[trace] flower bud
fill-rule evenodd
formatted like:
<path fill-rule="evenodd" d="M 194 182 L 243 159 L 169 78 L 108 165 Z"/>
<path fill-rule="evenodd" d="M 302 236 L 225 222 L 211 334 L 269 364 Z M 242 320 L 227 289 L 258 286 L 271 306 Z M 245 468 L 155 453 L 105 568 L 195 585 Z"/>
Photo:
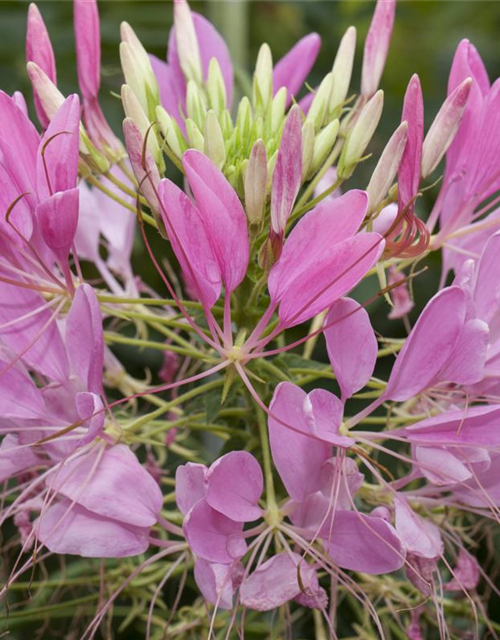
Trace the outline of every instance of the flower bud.
<path fill-rule="evenodd" d="M 268 171 L 267 166 L 267 156 L 265 146 L 263 141 L 259 139 L 254 144 L 251 151 L 246 170 L 244 185 L 245 206 L 246 212 L 250 225 L 259 225 L 263 218 L 267 194 Z"/>
<path fill-rule="evenodd" d="M 27 66 L 27 70 L 33 89 L 33 91 L 47 119 L 47 124 L 51 120 L 62 105 L 65 99 L 63 95 L 44 71 L 34 62 L 28 62 Z"/>
<path fill-rule="evenodd" d="M 208 98 L 210 108 L 213 109 L 218 116 L 225 110 L 227 97 L 225 84 L 219 64 L 215 57 L 210 60 L 208 71 L 208 76 L 206 84 L 206 91 Z"/>
<path fill-rule="evenodd" d="M 322 127 L 329 108 L 331 96 L 333 88 L 333 73 L 331 72 L 325 76 L 315 95 L 307 115 L 307 120 L 313 122 L 317 131 Z"/>
<path fill-rule="evenodd" d="M 271 49 L 268 44 L 264 43 L 260 48 L 257 59 L 253 82 L 253 106 L 261 112 L 265 112 L 273 96 L 273 65 Z"/>
<path fill-rule="evenodd" d="M 405 147 L 407 139 L 408 124 L 404 120 L 392 135 L 380 157 L 366 190 L 369 198 L 368 214 L 375 211 L 386 195 L 392 184 L 398 170 Z"/>
<path fill-rule="evenodd" d="M 351 131 L 349 133 L 343 148 L 338 166 L 338 177 L 344 180 L 351 176 L 357 163 L 361 160 L 366 149 L 378 125 L 382 113 L 383 105 L 383 91 L 379 90 L 368 102 L 364 107 L 359 117 Z"/>
<path fill-rule="evenodd" d="M 203 82 L 203 75 L 201 59 L 198 40 L 195 29 L 191 11 L 186 0 L 174 0 L 174 18 L 176 42 L 180 65 L 183 72 L 187 80 L 192 80 L 201 86 Z"/>
<path fill-rule="evenodd" d="M 205 129 L 204 152 L 212 161 L 220 170 L 224 166 L 226 158 L 225 144 L 220 125 L 217 116 L 213 110 L 211 110 L 206 114 L 205 125 Z"/>
<path fill-rule="evenodd" d="M 314 124 L 310 121 L 306 120 L 302 128 L 302 180 L 305 180 L 310 171 L 313 160 L 315 141 L 315 133 Z"/>
<path fill-rule="evenodd" d="M 278 133 L 284 118 L 287 98 L 287 89 L 283 86 L 276 94 L 273 99 L 271 109 L 271 130 L 273 133 Z"/>
<path fill-rule="evenodd" d="M 132 29 L 125 21 L 121 26 L 121 35 L 122 41 L 120 45 L 120 57 L 123 71 L 127 85 L 131 87 L 148 118 L 153 120 L 156 106 L 160 103 L 158 84 L 152 68 L 148 54 Z"/>
<path fill-rule="evenodd" d="M 189 146 L 203 153 L 204 152 L 205 144 L 204 137 L 194 121 L 188 117 L 185 122 Z"/>
<path fill-rule="evenodd" d="M 315 173 L 319 169 L 332 149 L 332 148 L 335 143 L 339 129 L 339 121 L 337 118 L 327 125 L 316 137 L 314 144 L 314 151 L 311 169 L 311 173 Z"/>
<path fill-rule="evenodd" d="M 186 105 L 187 116 L 195 122 L 200 130 L 203 129 L 207 110 L 204 96 L 194 81 L 190 80 L 187 84 Z"/>
<path fill-rule="evenodd" d="M 27 24 L 26 45 L 26 58 L 28 63 L 32 62 L 37 64 L 53 83 L 57 83 L 55 58 L 49 35 L 42 17 L 36 5 L 33 2 L 29 7 Z M 40 101 L 39 96 L 35 93 L 34 98 L 37 115 L 42 126 L 46 128 L 50 121 L 50 117 L 46 114 Z"/>
<path fill-rule="evenodd" d="M 156 108 L 156 114 L 158 122 L 159 122 L 161 131 L 168 145 L 174 154 L 180 159 L 188 147 L 183 135 L 177 123 L 166 111 L 161 105 Z"/>
<path fill-rule="evenodd" d="M 233 134 L 234 127 L 231 115 L 228 109 L 224 109 L 221 114 L 219 120 L 224 138 L 225 140 L 229 140 Z"/>
<path fill-rule="evenodd" d="M 148 149 L 162 173 L 165 168 L 162 151 L 160 149 L 156 135 L 154 131 L 149 131 L 151 124 L 146 115 L 135 93 L 127 84 L 122 85 L 121 94 L 123 106 L 126 116 L 132 120 L 143 137 L 147 137 L 147 143 Z"/>
<path fill-rule="evenodd" d="M 240 102 L 238 108 L 236 122 L 236 127 L 240 140 L 245 140 L 249 137 L 252 126 L 253 119 L 252 114 L 252 110 L 250 102 L 245 95 Z"/>
<path fill-rule="evenodd" d="M 396 4 L 396 0 L 378 0 L 375 9 L 371 24 L 365 42 L 362 70 L 361 87 L 361 91 L 362 95 L 368 98 L 374 95 L 379 85 L 387 57 L 394 20 Z"/>
<path fill-rule="evenodd" d="M 96 0 L 74 0 L 74 23 L 75 43 L 77 58 L 77 69 L 79 84 L 83 97 L 89 100 L 97 98 L 100 86 L 100 58 L 101 54 L 99 16 Z"/>
<path fill-rule="evenodd" d="M 450 94 L 442 106 L 432 124 L 427 134 L 423 143 L 422 166 L 422 177 L 425 178 L 432 173 L 439 163 L 453 141 L 461 121 L 468 99 L 472 84 L 472 78 L 467 78 Z"/>
<path fill-rule="evenodd" d="M 330 99 L 330 112 L 334 111 L 336 107 L 344 102 L 347 96 L 351 78 L 355 52 L 356 44 L 356 29 L 350 26 L 341 40 L 332 70 L 333 78 L 333 87 Z"/>

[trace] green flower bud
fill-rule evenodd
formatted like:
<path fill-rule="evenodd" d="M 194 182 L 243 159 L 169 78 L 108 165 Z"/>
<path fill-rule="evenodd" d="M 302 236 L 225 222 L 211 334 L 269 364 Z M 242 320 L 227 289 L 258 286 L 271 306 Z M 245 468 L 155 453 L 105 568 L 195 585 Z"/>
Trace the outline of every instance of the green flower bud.
<path fill-rule="evenodd" d="M 310 171 L 313 160 L 315 143 L 315 130 L 313 122 L 306 120 L 302 128 L 302 178 L 305 180 Z"/>
<path fill-rule="evenodd" d="M 254 143 L 246 169 L 244 185 L 245 207 L 248 219 L 251 225 L 259 225 L 263 218 L 267 194 L 268 170 L 266 149 L 263 141 L 260 139 Z"/>
<path fill-rule="evenodd" d="M 330 99 L 329 111 L 332 113 L 336 107 L 342 104 L 345 100 L 347 96 L 351 79 L 356 45 L 356 29 L 353 27 L 349 27 L 342 39 L 339 46 L 332 70 L 333 78 L 333 87 Z"/>
<path fill-rule="evenodd" d="M 222 132 L 216 113 L 211 109 L 207 114 L 205 121 L 205 129 L 204 152 L 214 163 L 219 169 L 222 169 L 226 160 L 226 153 L 224 140 Z"/>
<path fill-rule="evenodd" d="M 188 139 L 190 147 L 198 150 L 203 153 L 205 148 L 204 136 L 199 129 L 196 124 L 192 119 L 188 118 L 185 122 Z"/>
<path fill-rule="evenodd" d="M 285 87 L 281 87 L 274 97 L 272 102 L 271 109 L 271 130 L 273 134 L 278 132 L 283 122 L 285 114 L 287 94 L 287 90 Z"/>
<path fill-rule="evenodd" d="M 225 110 L 227 97 L 225 84 L 219 64 L 216 58 L 212 58 L 209 63 L 208 76 L 206 84 L 206 91 L 210 108 L 213 109 L 218 116 Z"/>
<path fill-rule="evenodd" d="M 253 107 L 261 113 L 265 112 L 272 99 L 273 91 L 273 65 L 271 49 L 265 42 L 261 47 L 258 55 L 253 80 Z"/>
<path fill-rule="evenodd" d="M 327 125 L 316 137 L 314 144 L 314 151 L 311 169 L 313 174 L 317 171 L 323 163 L 328 155 L 331 151 L 336 140 L 340 124 L 338 118 Z"/>
<path fill-rule="evenodd" d="M 187 116 L 196 122 L 196 126 L 200 129 L 203 129 L 205 122 L 205 118 L 207 114 L 207 105 L 203 94 L 193 80 L 189 80 L 187 84 L 186 103 L 186 108 Z"/>
<path fill-rule="evenodd" d="M 156 116 L 160 125 L 160 129 L 168 145 L 174 154 L 180 159 L 188 148 L 188 146 L 180 129 L 177 123 L 166 111 L 163 107 L 158 106 L 156 110 Z"/>
<path fill-rule="evenodd" d="M 313 122 L 317 131 L 322 127 L 329 109 L 330 101 L 333 88 L 333 73 L 331 72 L 325 76 L 325 77 L 321 83 L 312 102 L 307 116 L 307 120 Z"/>

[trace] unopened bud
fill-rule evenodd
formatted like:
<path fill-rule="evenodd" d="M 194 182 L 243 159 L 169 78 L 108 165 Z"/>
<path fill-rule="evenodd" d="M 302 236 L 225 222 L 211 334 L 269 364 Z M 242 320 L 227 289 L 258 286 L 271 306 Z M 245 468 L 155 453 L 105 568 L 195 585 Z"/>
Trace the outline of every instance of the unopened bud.
<path fill-rule="evenodd" d="M 216 58 L 212 58 L 210 61 L 208 71 L 208 76 L 206 84 L 206 90 L 210 108 L 214 110 L 219 117 L 226 107 L 226 99 L 227 101 L 225 82 L 218 62 Z"/>
<path fill-rule="evenodd" d="M 127 85 L 122 85 L 121 95 L 123 106 L 126 116 L 133 121 L 143 138 L 147 137 L 147 143 L 148 149 L 159 168 L 163 172 L 165 168 L 163 156 L 154 131 L 149 131 L 151 124 L 142 107 L 134 91 Z"/>
<path fill-rule="evenodd" d="M 204 152 L 205 144 L 204 137 L 194 121 L 189 118 L 185 121 L 187 136 L 188 136 L 189 146 L 203 153 Z"/>
<path fill-rule="evenodd" d="M 63 95 L 42 69 L 35 62 L 28 62 L 27 67 L 27 71 L 32 84 L 34 93 L 37 97 L 41 107 L 45 113 L 49 123 L 63 103 L 65 99 Z"/>
<path fill-rule="evenodd" d="M 344 180 L 351 176 L 357 163 L 361 160 L 367 147 L 371 140 L 380 120 L 383 107 L 383 91 L 379 90 L 368 102 L 364 107 L 359 117 L 351 131 L 349 133 L 343 148 L 338 166 L 338 177 Z"/>
<path fill-rule="evenodd" d="M 271 109 L 271 130 L 273 134 L 277 134 L 280 128 L 284 118 L 285 114 L 286 105 L 287 97 L 287 89 L 283 86 L 276 94 L 273 99 Z"/>
<path fill-rule="evenodd" d="M 394 21 L 396 5 L 396 0 L 378 0 L 375 9 L 371 24 L 365 42 L 361 83 L 361 92 L 363 96 L 368 98 L 375 94 L 380 82 L 388 52 Z"/>
<path fill-rule="evenodd" d="M 192 119 L 197 124 L 198 128 L 203 129 L 207 110 L 204 96 L 194 81 L 190 80 L 187 85 L 186 104 L 186 109 L 188 117 Z"/>
<path fill-rule="evenodd" d="M 263 112 L 265 112 L 272 98 L 273 92 L 273 65 L 271 49 L 268 44 L 264 43 L 260 48 L 257 59 L 253 82 L 253 106 Z"/>
<path fill-rule="evenodd" d="M 392 135 L 380 157 L 366 190 L 369 198 L 368 213 L 375 211 L 386 195 L 391 186 L 398 171 L 401 160 L 406 144 L 407 138 L 408 124 L 404 120 Z"/>
<path fill-rule="evenodd" d="M 252 110 L 250 102 L 246 96 L 240 101 L 238 108 L 236 122 L 236 126 L 239 136 L 241 140 L 246 140 L 249 136 L 252 125 Z"/>
<path fill-rule="evenodd" d="M 339 129 L 339 120 L 336 119 L 326 126 L 316 137 L 314 145 L 314 152 L 311 169 L 314 174 L 317 171 L 323 163 L 328 155 L 331 151 L 333 146 L 335 143 Z"/>
<path fill-rule="evenodd" d="M 148 118 L 153 119 L 156 106 L 160 103 L 158 84 L 152 68 L 150 60 L 148 55 L 142 44 L 131 27 L 124 21 L 121 26 L 121 35 L 122 41 L 120 45 L 120 57 L 123 71 L 126 83 L 134 92 Z"/>
<path fill-rule="evenodd" d="M 332 113 L 336 107 L 342 104 L 345 100 L 347 96 L 351 79 L 356 45 L 356 29 L 350 26 L 347 30 L 340 43 L 332 70 L 333 78 L 333 87 L 330 100 L 330 112 Z"/>
<path fill-rule="evenodd" d="M 322 127 L 329 108 L 333 86 L 333 73 L 331 72 L 325 76 L 315 95 L 307 115 L 307 120 L 308 120 L 314 123 L 316 131 Z"/>
<path fill-rule="evenodd" d="M 302 180 L 304 181 L 310 172 L 313 160 L 315 143 L 315 130 L 313 122 L 306 120 L 302 128 Z"/>
<path fill-rule="evenodd" d="M 177 123 L 166 111 L 163 107 L 158 106 L 156 110 L 156 116 L 159 123 L 161 131 L 168 145 L 174 154 L 180 159 L 181 159 L 188 146 L 180 129 Z"/>
<path fill-rule="evenodd" d="M 225 165 L 226 153 L 224 140 L 219 122 L 217 116 L 213 110 L 211 110 L 206 114 L 205 125 L 205 129 L 204 152 L 220 170 Z"/>
<path fill-rule="evenodd" d="M 265 146 L 263 141 L 259 139 L 254 144 L 252 148 L 246 169 L 244 185 L 245 207 L 247 215 L 250 225 L 259 225 L 263 218 L 265 203 L 266 203 L 268 178 L 267 157 Z"/>
<path fill-rule="evenodd" d="M 423 143 L 422 160 L 422 177 L 425 178 L 433 172 L 452 143 L 461 121 L 468 99 L 472 84 L 472 78 L 467 78 L 450 94 L 442 106 L 432 124 L 427 134 Z"/>
<path fill-rule="evenodd" d="M 224 109 L 220 116 L 219 122 L 221 126 L 222 132 L 225 140 L 227 140 L 233 135 L 234 127 L 231 115 L 228 109 Z"/>
<path fill-rule="evenodd" d="M 191 11 L 186 0 L 174 0 L 174 19 L 177 49 L 181 68 L 187 80 L 194 80 L 200 87 L 203 82 L 203 74 L 198 40 L 195 29 Z"/>

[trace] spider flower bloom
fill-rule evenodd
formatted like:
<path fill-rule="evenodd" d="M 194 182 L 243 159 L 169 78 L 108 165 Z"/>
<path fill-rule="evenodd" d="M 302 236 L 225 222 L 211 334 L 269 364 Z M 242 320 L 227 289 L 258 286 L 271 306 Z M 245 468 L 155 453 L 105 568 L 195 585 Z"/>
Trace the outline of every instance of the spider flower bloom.
<path fill-rule="evenodd" d="M 385 64 L 388 52 L 394 21 L 396 5 L 396 0 L 378 0 L 375 9 L 371 24 L 365 42 L 361 83 L 361 91 L 362 95 L 369 99 L 374 94 L 378 88 Z"/>
<path fill-rule="evenodd" d="M 34 62 L 45 72 L 50 80 L 57 85 L 56 65 L 54 54 L 48 32 L 42 17 L 36 5 L 31 3 L 28 12 L 28 16 L 26 40 L 26 56 L 27 62 Z M 46 128 L 50 120 L 36 92 L 34 94 L 35 107 L 37 115 L 42 127 Z"/>

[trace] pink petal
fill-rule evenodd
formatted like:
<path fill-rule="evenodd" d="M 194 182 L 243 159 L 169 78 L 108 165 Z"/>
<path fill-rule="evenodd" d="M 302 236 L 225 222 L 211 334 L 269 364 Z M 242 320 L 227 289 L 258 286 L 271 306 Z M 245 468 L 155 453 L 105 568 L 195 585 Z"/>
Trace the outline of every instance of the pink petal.
<path fill-rule="evenodd" d="M 16 435 L 8 434 L 3 439 L 0 445 L 0 482 L 3 482 L 14 477 L 30 468 L 42 464 L 42 459 L 38 457 L 30 447 L 20 445 Z"/>
<path fill-rule="evenodd" d="M 345 400 L 364 387 L 373 373 L 376 364 L 378 345 L 368 314 L 365 309 L 354 300 L 347 298 L 341 298 L 334 303 L 326 316 L 324 333 L 330 362 L 337 378 L 342 394 L 342 399 Z"/>
<path fill-rule="evenodd" d="M 40 227 L 41 234 L 46 245 L 52 250 L 59 260 L 66 261 L 71 247 L 75 237 L 78 224 L 79 210 L 79 200 L 80 194 L 78 188 L 57 192 L 53 195 L 43 200 L 36 208 L 35 214 Z"/>
<path fill-rule="evenodd" d="M 477 319 L 471 319 L 465 323 L 458 337 L 456 345 L 451 355 L 449 360 L 441 371 L 439 375 L 440 380 L 465 385 L 475 384 L 483 379 L 490 333 L 487 324 L 481 320 Z"/>
<path fill-rule="evenodd" d="M 497 259 L 500 254 L 500 232 L 497 232 L 489 239 L 484 248 L 477 267 L 475 280 L 474 293 L 474 300 L 478 318 L 488 323 L 492 322 L 497 314 L 500 307 L 500 261 Z"/>
<path fill-rule="evenodd" d="M 378 0 L 375 9 L 371 24 L 365 41 L 361 85 L 361 93 L 369 99 L 375 93 L 378 88 L 385 64 L 389 48 L 394 21 L 396 5 L 396 0 Z"/>
<path fill-rule="evenodd" d="M 40 199 L 46 198 L 59 191 L 65 191 L 69 189 L 73 189 L 77 186 L 79 153 L 79 130 L 81 113 L 78 95 L 74 94 L 67 98 L 52 120 L 40 142 L 37 160 L 37 189 Z"/>
<path fill-rule="evenodd" d="M 422 150 L 424 131 L 424 109 L 422 92 L 419 77 L 415 74 L 410 81 L 405 96 L 402 117 L 402 121 L 408 122 L 407 141 L 398 172 L 398 204 L 401 211 L 409 205 L 412 210 L 414 205 L 410 205 L 413 198 L 417 195 L 421 174 Z"/>
<path fill-rule="evenodd" d="M 219 265 L 225 287 L 228 292 L 232 292 L 241 282 L 245 276 L 248 265 L 249 255 L 249 246 L 246 215 L 240 200 L 234 190 L 224 176 L 209 158 L 196 150 L 188 150 L 183 156 L 183 163 L 189 183 L 194 195 L 208 239 Z"/>
<path fill-rule="evenodd" d="M 175 481 L 176 504 L 183 515 L 186 515 L 194 505 L 206 495 L 206 481 L 207 469 L 205 465 L 189 462 L 178 467 L 176 472 Z"/>
<path fill-rule="evenodd" d="M 438 558 L 443 552 L 444 547 L 438 527 L 431 522 L 423 519 L 414 512 L 403 498 L 396 496 L 394 501 L 395 509 L 395 526 L 397 533 L 406 547 L 408 551 L 421 557 L 432 559 Z"/>
<path fill-rule="evenodd" d="M 273 91 L 275 95 L 282 86 L 287 87 L 287 101 L 286 106 L 288 107 L 291 102 L 292 98 L 297 96 L 304 84 L 316 60 L 321 44 L 321 39 L 319 35 L 315 33 L 311 33 L 299 40 L 288 53 L 277 62 L 274 68 L 273 75 Z"/>
<path fill-rule="evenodd" d="M 40 419 L 45 413 L 42 395 L 29 376 L 18 367 L 12 367 L 8 368 L 9 363 L 3 360 L 0 360 L 1 383 L 0 388 L 0 415 L 5 419 L 25 419 L 36 418 Z"/>
<path fill-rule="evenodd" d="M 84 390 L 98 394 L 102 393 L 102 385 L 104 344 L 101 311 L 95 292 L 89 284 L 83 284 L 77 288 L 71 308 L 66 321 L 66 346 L 72 372 L 78 377 L 84 386 Z"/>
<path fill-rule="evenodd" d="M 329 522 L 325 523 L 322 529 L 322 536 L 328 545 L 328 552 L 333 561 L 342 568 L 376 575 L 384 573 L 389 573 L 402 567 L 405 560 L 405 551 L 398 535 L 393 527 L 382 519 L 352 511 L 336 511 L 333 517 L 333 524 Z"/>
<path fill-rule="evenodd" d="M 163 500 L 161 492 L 155 480 L 141 465 L 135 456 L 126 445 L 116 445 L 106 449 L 99 460 L 97 449 L 72 460 L 56 470 L 47 479 L 48 486 L 67 498 L 73 500 L 93 513 L 106 518 L 110 518 L 124 524 L 140 527 L 149 527 L 156 524 Z"/>
<path fill-rule="evenodd" d="M 275 234 L 281 237 L 285 230 L 287 221 L 293 208 L 302 180 L 302 124 L 299 106 L 293 106 L 285 122 L 273 176 L 271 195 L 271 227 Z"/>
<path fill-rule="evenodd" d="M 219 609 L 230 610 L 233 608 L 233 600 L 234 588 L 232 574 L 234 570 L 232 565 L 211 563 L 201 558 L 195 563 L 194 570 L 194 575 L 196 583 L 204 598 Z"/>
<path fill-rule="evenodd" d="M 460 549 L 455 568 L 454 568 L 451 581 L 443 585 L 444 590 L 462 592 L 464 589 L 471 590 L 476 588 L 480 579 L 480 570 L 478 562 L 474 557 L 464 550 Z"/>
<path fill-rule="evenodd" d="M 185 128 L 184 121 L 180 114 L 184 108 L 185 98 L 185 83 L 181 86 L 178 84 L 169 64 L 150 54 L 149 57 L 154 74 L 158 83 L 161 104 L 172 118 L 174 118 L 184 132 Z"/>
<path fill-rule="evenodd" d="M 200 213 L 186 194 L 169 180 L 162 180 L 159 187 L 159 196 L 163 206 L 162 213 L 165 226 L 174 251 L 186 278 L 193 287 L 199 299 L 210 308 L 214 305 L 221 293 L 221 269 L 210 244 L 207 231 L 202 221 Z"/>
<path fill-rule="evenodd" d="M 79 392 L 76 396 L 75 402 L 78 413 L 81 420 L 85 420 L 83 427 L 87 428 L 87 433 L 77 442 L 77 447 L 83 446 L 91 442 L 97 437 L 101 435 L 104 428 L 106 414 L 104 408 L 101 398 L 95 393 L 83 392 Z"/>
<path fill-rule="evenodd" d="M 259 611 L 271 611 L 303 593 L 312 597 L 316 596 L 319 602 L 324 602 L 325 595 L 323 590 L 319 586 L 315 570 L 297 554 L 284 552 L 272 557 L 257 568 L 253 573 L 243 580 L 240 589 L 240 598 L 242 606 Z M 298 582 L 300 574 L 301 584 Z"/>
<path fill-rule="evenodd" d="M 440 371 L 446 364 L 452 354 L 462 329 L 465 316 L 466 304 L 466 297 L 462 290 L 457 287 L 449 287 L 436 294 L 425 307 L 407 339 L 393 367 L 384 396 L 389 399 L 403 401 L 421 392 L 435 381 Z"/>
<path fill-rule="evenodd" d="M 50 322 L 53 312 L 52 308 L 33 313 L 45 305 L 45 301 L 37 292 L 0 282 L 0 299 L 5 301 L 0 307 L 0 324 L 5 324 L 17 319 L 15 323 L 7 327 L 0 329 L 0 337 L 13 353 L 21 355 L 24 363 L 28 368 L 37 371 L 51 380 L 63 383 L 67 382 L 68 370 L 68 363 L 63 342 L 55 321 Z M 18 318 L 32 314 L 22 320 Z"/>
<path fill-rule="evenodd" d="M 117 558 L 138 555 L 144 553 L 149 545 L 149 528 L 131 526 L 92 513 L 80 505 L 74 504 L 67 500 L 63 500 L 46 508 L 34 525 L 37 537 L 52 553 L 77 555 L 85 557 L 109 558 Z"/>
<path fill-rule="evenodd" d="M 212 464 L 207 475 L 207 482 L 208 486 L 206 500 L 210 506 L 229 518 L 238 522 L 246 522 L 255 520 L 261 517 L 263 511 L 258 505 L 264 486 L 263 474 L 260 466 L 256 459 L 249 453 L 245 451 L 233 451 L 221 457 Z"/>
<path fill-rule="evenodd" d="M 210 507 L 206 501 L 202 499 L 195 504 L 184 520 L 183 527 L 185 535 L 193 553 L 210 562 L 228 564 L 241 557 L 246 553 L 247 545 L 243 537 L 243 523 L 239 523 L 232 520 Z"/>
<path fill-rule="evenodd" d="M 453 453 L 453 451 L 448 451 L 441 447 L 423 447 L 417 446 L 415 449 L 415 458 L 420 471 L 427 480 L 433 484 L 438 485 L 446 485 L 458 482 L 460 483 L 471 478 L 472 474 L 469 466 L 458 459 Z"/>
<path fill-rule="evenodd" d="M 96 0 L 74 0 L 74 27 L 77 62 L 77 66 L 79 85 L 84 98 L 89 99 L 97 97 L 100 85 L 100 59 L 101 55 L 99 14 Z"/>

